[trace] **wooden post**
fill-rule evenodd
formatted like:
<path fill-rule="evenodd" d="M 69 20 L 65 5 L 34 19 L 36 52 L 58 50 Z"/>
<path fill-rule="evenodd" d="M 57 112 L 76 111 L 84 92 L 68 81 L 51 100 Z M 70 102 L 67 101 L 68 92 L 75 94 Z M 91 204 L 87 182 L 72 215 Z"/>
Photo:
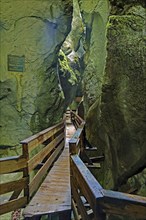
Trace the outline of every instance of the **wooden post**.
<path fill-rule="evenodd" d="M 83 134 L 84 136 L 83 131 L 80 136 L 80 153 L 82 158 L 82 155 L 84 151 L 84 138 Z"/>
<path fill-rule="evenodd" d="M 66 137 L 66 117 L 65 115 L 63 121 L 64 119 L 64 145 L 65 147 Z"/>
<path fill-rule="evenodd" d="M 69 142 L 69 151 L 71 155 L 76 154 L 77 154 L 77 151 L 76 142 Z M 73 141 L 73 139 L 69 140 L 72 141 Z"/>
<path fill-rule="evenodd" d="M 26 158 L 27 162 L 27 164 L 25 168 L 23 170 L 23 177 L 27 177 L 28 181 L 27 179 L 27 184 L 25 188 L 24 189 L 24 196 L 27 196 L 27 203 L 28 203 L 30 199 L 29 190 L 29 184 L 30 180 L 29 177 L 28 165 L 29 155 L 28 148 L 28 144 L 26 143 L 22 143 L 22 145 L 23 157 Z"/>

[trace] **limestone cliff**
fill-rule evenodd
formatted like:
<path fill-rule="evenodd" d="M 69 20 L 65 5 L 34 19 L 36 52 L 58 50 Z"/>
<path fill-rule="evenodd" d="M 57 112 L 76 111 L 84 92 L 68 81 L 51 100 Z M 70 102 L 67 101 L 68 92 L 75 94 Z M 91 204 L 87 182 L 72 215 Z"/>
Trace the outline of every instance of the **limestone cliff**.
<path fill-rule="evenodd" d="M 146 84 L 145 80 L 146 76 L 146 65 L 145 61 L 146 53 L 145 42 L 146 38 L 145 31 L 145 16 L 144 8 L 140 6 L 131 7 L 124 16 L 111 16 L 109 20 L 107 38 L 108 38 L 107 51 L 108 52 L 105 73 L 105 80 L 103 88 L 101 103 L 102 120 L 104 125 L 105 133 L 106 133 L 111 154 L 111 158 L 113 162 L 111 168 L 114 181 L 114 187 L 116 188 L 126 182 L 129 177 L 133 175 L 146 166 L 146 139 L 145 135 L 146 131 L 146 125 L 145 121 L 146 115 L 145 108 L 146 110 Z"/>
<path fill-rule="evenodd" d="M 86 52 L 84 56 L 84 100 L 85 100 L 84 104 L 86 112 L 87 112 L 89 108 L 95 101 L 95 100 L 100 98 L 101 94 L 101 90 L 103 78 L 104 67 L 105 63 L 106 49 L 105 45 L 106 41 L 106 25 L 108 17 L 109 11 L 109 4 L 107 0 L 104 1 L 100 0 L 91 1 L 85 0 L 86 1 L 79 0 L 80 9 L 84 23 L 84 39 L 85 37 L 84 43 L 84 47 Z"/>
<path fill-rule="evenodd" d="M 9 0 L 1 0 L 0 36 L 1 41 L 0 50 L 0 59 L 1 63 L 0 70 L 1 77 L 0 88 L 1 89 L 0 104 L 0 131 L 1 135 L 0 142 L 0 146 L 13 146 L 18 145 L 19 141 L 57 122 L 61 119 L 65 108 L 64 104 L 64 99 L 59 82 L 57 71 L 57 56 L 61 46 L 69 32 L 71 28 L 72 12 L 73 5 L 72 0 L 55 0 L 38 1 L 34 0 L 28 1 L 27 0 L 21 1 L 17 0 L 13 1 Z"/>
<path fill-rule="evenodd" d="M 61 50 L 59 54 L 59 62 L 60 70 L 59 72 L 61 85 L 64 92 L 66 106 L 68 106 L 72 103 L 76 96 L 82 96 L 82 80 L 83 76 L 82 72 L 82 61 L 84 53 L 83 42 L 84 28 L 82 19 L 78 3 L 78 0 L 73 0 L 73 17 L 72 21 L 71 30 L 69 34 L 63 44 L 61 48 Z"/>
<path fill-rule="evenodd" d="M 146 195 L 146 186 L 143 181 L 145 174 L 145 170 L 141 173 L 146 166 L 146 114 L 146 63 L 145 59 L 146 55 L 146 32 L 145 25 L 146 15 L 143 1 L 111 1 L 110 11 L 109 9 L 110 17 L 106 26 L 108 8 L 104 4 L 103 11 L 101 6 L 107 1 L 94 1 L 93 5 L 83 4 L 86 2 L 80 0 L 80 5 L 86 25 L 87 35 L 86 39 L 87 47 L 85 65 L 86 63 L 84 84 L 85 92 L 85 104 L 87 124 L 86 129 L 86 134 L 88 139 L 92 145 L 98 147 L 98 155 L 105 154 L 105 161 L 102 165 L 102 169 L 97 174 L 102 184 L 106 188 L 112 188 L 127 191 L 136 191 L 142 195 Z M 106 28 L 107 30 L 106 39 L 105 38 Z M 133 179 L 128 179 L 133 176 Z"/>

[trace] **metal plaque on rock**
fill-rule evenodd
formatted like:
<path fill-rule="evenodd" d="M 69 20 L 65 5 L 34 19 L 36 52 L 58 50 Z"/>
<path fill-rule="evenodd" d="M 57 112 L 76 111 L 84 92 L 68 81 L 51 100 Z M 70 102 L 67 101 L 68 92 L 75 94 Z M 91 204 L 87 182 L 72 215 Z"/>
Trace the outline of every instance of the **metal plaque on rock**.
<path fill-rule="evenodd" d="M 24 72 L 25 66 L 25 56 L 23 55 L 24 56 L 9 55 L 8 56 L 8 71 L 17 72 Z"/>

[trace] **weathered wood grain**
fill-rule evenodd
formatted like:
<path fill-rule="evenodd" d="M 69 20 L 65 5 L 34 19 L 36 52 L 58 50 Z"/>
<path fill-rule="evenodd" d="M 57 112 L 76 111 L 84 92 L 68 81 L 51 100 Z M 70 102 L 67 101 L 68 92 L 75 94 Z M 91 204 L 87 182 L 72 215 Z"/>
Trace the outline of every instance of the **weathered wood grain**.
<path fill-rule="evenodd" d="M 72 119 L 79 122 L 80 124 L 84 121 L 80 116 L 75 113 L 76 112 L 71 111 L 71 119 Z"/>
<path fill-rule="evenodd" d="M 102 189 L 104 189 L 101 186 L 94 177 L 88 169 L 77 155 L 72 155 L 71 158 L 71 167 L 72 175 L 75 176 L 78 183 L 81 187 L 80 189 L 88 201 L 88 202 L 93 210 L 94 212 L 96 209 L 96 202 L 97 198 L 100 199 L 104 198 L 103 197 Z"/>
<path fill-rule="evenodd" d="M 146 197 L 139 196 L 135 195 L 118 192 L 107 190 L 103 190 L 104 194 L 104 199 L 98 202 L 102 206 L 102 209 L 108 214 L 112 214 L 125 215 L 133 217 L 142 218 L 146 218 Z"/>
<path fill-rule="evenodd" d="M 38 164 L 42 162 L 45 157 L 54 149 L 61 140 L 63 140 L 64 136 L 64 134 L 62 133 L 46 146 L 38 153 L 32 158 L 28 161 L 28 166 L 29 172 L 35 168 Z"/>
<path fill-rule="evenodd" d="M 16 199 L 0 205 L 0 215 L 4 214 L 17 209 L 24 207 L 27 203 L 27 197 L 22 197 L 17 199 Z"/>
<path fill-rule="evenodd" d="M 75 220 L 80 220 L 80 217 L 75 203 L 73 199 L 72 200 L 72 208 Z"/>
<path fill-rule="evenodd" d="M 13 191 L 15 191 L 15 189 L 20 190 L 25 188 L 27 184 L 28 178 L 21 178 L 21 179 L 13 181 L 6 183 L 4 183 L 0 184 L 0 195 Z"/>
<path fill-rule="evenodd" d="M 71 185 L 71 187 L 74 200 L 75 200 L 77 205 L 78 211 L 81 215 L 82 217 L 82 219 L 86 220 L 90 220 L 90 219 L 87 213 L 86 208 L 85 208 L 83 203 L 80 197 L 78 191 L 78 187 L 77 189 L 76 184 L 72 178 Z"/>
<path fill-rule="evenodd" d="M 69 153 L 69 149 L 65 147 L 62 153 L 54 164 L 50 171 L 33 198 L 32 199 L 30 203 L 24 210 L 24 216 L 27 217 L 31 218 L 34 216 L 44 215 L 46 214 L 48 215 L 54 213 L 62 214 L 64 216 L 71 211 L 71 199 L 70 178 L 70 172 Z"/>
<path fill-rule="evenodd" d="M 0 174 L 4 174 L 11 173 L 15 171 L 19 170 L 26 167 L 27 166 L 27 162 L 26 158 L 21 157 L 23 156 L 19 156 L 17 157 L 13 157 L 7 158 L 0 160 Z"/>
<path fill-rule="evenodd" d="M 44 164 L 35 176 L 30 184 L 29 183 L 30 196 L 34 195 L 33 194 L 37 189 L 47 173 L 47 171 L 51 166 L 54 161 L 61 151 L 63 149 L 64 145 L 64 140 L 55 150 Z"/>
<path fill-rule="evenodd" d="M 71 139 L 69 141 L 69 145 L 70 153 L 73 154 L 77 154 L 79 153 L 79 149 L 81 148 L 82 137 L 82 133 L 84 128 L 84 122 L 76 131 L 73 135 Z"/>
<path fill-rule="evenodd" d="M 64 122 L 62 122 L 58 124 L 42 131 L 24 140 L 19 143 L 23 144 L 27 144 L 28 146 L 28 150 L 31 151 L 35 148 L 40 144 L 44 142 L 52 136 L 54 135 L 60 130 L 64 127 Z"/>

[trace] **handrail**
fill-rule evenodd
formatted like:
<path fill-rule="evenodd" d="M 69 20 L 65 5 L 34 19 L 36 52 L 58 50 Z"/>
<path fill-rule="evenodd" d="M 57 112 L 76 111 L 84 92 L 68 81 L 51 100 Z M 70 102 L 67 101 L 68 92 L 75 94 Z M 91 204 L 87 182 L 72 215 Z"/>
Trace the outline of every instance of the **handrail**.
<path fill-rule="evenodd" d="M 89 214 L 96 220 L 105 220 L 107 214 L 120 215 L 125 215 L 133 217 L 142 218 L 146 218 L 146 197 L 139 196 L 126 193 L 117 192 L 103 189 L 102 187 L 90 172 L 79 156 L 79 154 L 81 147 L 84 148 L 84 146 L 79 144 L 84 142 L 83 138 L 85 138 L 82 134 L 84 127 L 83 121 L 73 112 L 71 112 L 73 123 L 76 125 L 77 129 L 72 138 L 69 142 L 70 150 L 71 157 L 70 155 L 71 165 L 71 184 L 72 188 L 73 200 L 72 204 L 74 204 L 74 200 L 78 206 L 73 205 L 73 210 L 75 213 L 76 219 L 79 219 L 79 216 L 77 216 L 77 211 L 80 213 L 83 220 L 89 220 Z M 78 123 L 80 119 L 80 125 Z"/>
<path fill-rule="evenodd" d="M 81 150 L 82 152 L 83 146 L 83 134 L 84 130 L 85 122 L 82 122 L 79 126 L 76 131 L 72 137 L 69 142 L 70 153 L 73 154 L 79 154 L 80 152 Z"/>
<path fill-rule="evenodd" d="M 70 111 L 70 113 L 71 121 L 77 130 L 76 131 L 72 137 L 69 142 L 70 153 L 73 154 L 80 154 L 81 151 L 82 153 L 84 142 L 84 133 L 85 121 L 73 111 Z"/>
<path fill-rule="evenodd" d="M 0 173 L 1 175 L 5 174 L 9 174 L 9 175 L 15 172 L 18 173 L 18 172 L 22 172 L 23 174 L 23 178 L 21 175 L 18 179 L 10 181 L 11 182 L 5 182 L 0 184 L 0 195 L 3 195 L 7 193 L 10 193 L 9 197 L 7 194 L 7 201 L 0 204 L 0 215 L 4 214 L 18 208 L 24 207 L 27 203 L 27 196 L 25 192 L 25 188 L 27 187 L 28 181 L 28 177 L 25 177 L 25 169 L 27 166 L 27 160 L 23 156 L 15 156 L 3 158 L 0 159 Z"/>
<path fill-rule="evenodd" d="M 101 202 L 100 200 L 100 205 L 104 211 L 108 214 L 112 214 L 125 215 L 138 218 L 142 218 L 142 219 L 146 217 L 146 197 L 139 196 L 126 193 L 118 192 L 110 190 L 103 190 L 104 196 L 103 200 Z"/>
<path fill-rule="evenodd" d="M 13 210 L 24 207 L 29 201 L 42 181 L 48 171 L 64 147 L 64 139 L 65 125 L 64 120 L 62 122 L 26 139 L 21 142 L 23 151 L 23 155 L 4 158 L 0 159 L 0 173 L 3 174 L 17 172 L 21 172 L 24 174 L 20 179 L 0 184 L 0 195 L 11 192 L 13 192 L 8 201 L 0 205 L 0 214 L 4 214 Z M 106 214 L 125 215 L 140 218 L 145 218 L 146 214 L 146 199 L 145 197 L 103 189 L 99 183 L 88 169 L 79 156 L 80 152 L 84 149 L 84 130 L 85 122 L 77 115 L 73 112 L 71 112 L 72 121 L 76 126 L 76 131 L 69 142 L 71 167 L 71 183 L 73 198 L 77 205 L 77 210 L 81 215 L 83 220 L 89 220 L 91 215 L 96 220 L 106 220 Z M 39 146 L 41 144 L 42 149 L 31 156 L 31 152 Z M 31 180 L 30 176 L 31 172 L 37 168 L 37 172 Z M 75 209 L 76 215 L 76 219 L 78 219 L 77 212 Z"/>
<path fill-rule="evenodd" d="M 22 145 L 27 144 L 28 146 L 28 150 L 32 151 L 30 150 L 32 150 L 38 145 L 44 142 L 49 139 L 49 138 L 57 133 L 60 129 L 61 128 L 65 127 L 64 126 L 64 121 L 62 121 L 62 122 L 58 124 L 48 128 L 28 138 L 20 142 Z"/>
<path fill-rule="evenodd" d="M 26 167 L 27 166 L 27 162 L 26 158 L 25 158 L 21 156 L 13 156 L 11 157 L 1 158 L 0 161 L 0 174 L 5 174 L 12 173 L 16 171 L 18 172 L 19 170 L 22 171 L 22 169 Z"/>
<path fill-rule="evenodd" d="M 57 124 L 34 135 L 22 141 L 21 142 L 23 150 L 24 155 L 26 155 L 28 164 L 26 170 L 27 176 L 29 176 L 29 183 L 27 191 L 28 196 L 29 200 L 34 194 L 40 185 L 45 176 L 55 160 L 61 151 L 64 146 L 65 136 L 64 138 L 65 130 L 65 123 L 63 119 L 62 122 Z M 32 175 L 33 173 L 33 177 L 30 177 Z M 35 153 L 34 155 L 34 151 L 35 149 Z M 34 176 L 34 172 L 35 170 L 35 174 Z"/>
<path fill-rule="evenodd" d="M 76 129 L 83 123 L 85 123 L 85 121 L 78 115 L 73 111 L 70 111 L 71 118 L 71 122 L 72 122 Z"/>
<path fill-rule="evenodd" d="M 94 218 L 95 219 L 102 219 L 104 218 L 99 218 L 103 215 L 100 213 L 96 211 L 100 208 L 98 207 L 97 206 L 97 200 L 101 200 L 103 197 L 102 187 L 101 186 L 94 177 L 89 170 L 82 161 L 78 155 L 72 155 L 71 158 L 71 183 L 73 198 L 76 202 L 77 203 L 77 207 L 82 216 L 83 220 L 89 219 L 88 214 L 85 208 L 84 204 L 87 204 L 89 208 L 93 210 Z"/>
<path fill-rule="evenodd" d="M 34 135 L 22 141 L 21 140 L 22 148 L 22 156 L 14 156 L 0 159 L 0 174 L 4 174 L 20 172 L 24 174 L 17 180 L 12 180 L 11 182 L 7 182 L 0 184 L 0 195 L 2 195 L 9 192 L 13 192 L 8 201 L 0 205 L 0 214 L 4 214 L 8 212 L 13 211 L 17 209 L 22 208 L 28 203 L 31 197 L 32 197 L 44 178 L 48 171 L 51 167 L 57 157 L 58 157 L 64 146 L 65 136 L 65 118 L 63 118 L 62 122 L 61 122 Z M 23 196 L 22 194 L 23 191 Z"/>

